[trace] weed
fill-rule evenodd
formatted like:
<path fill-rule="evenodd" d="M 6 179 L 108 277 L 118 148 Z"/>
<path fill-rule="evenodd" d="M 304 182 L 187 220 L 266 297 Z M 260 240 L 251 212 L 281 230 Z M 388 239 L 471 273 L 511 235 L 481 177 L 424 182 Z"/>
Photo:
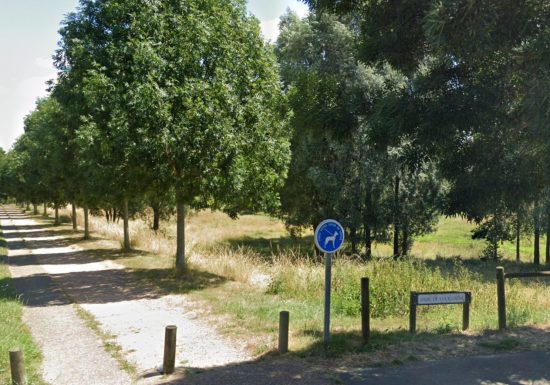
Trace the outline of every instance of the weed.
<path fill-rule="evenodd" d="M 518 339 L 514 338 L 506 338 L 501 340 L 495 341 L 485 341 L 480 343 L 479 345 L 485 348 L 492 349 L 495 351 L 509 351 L 514 349 L 521 345 L 521 343 Z"/>
<path fill-rule="evenodd" d="M 106 332 L 101 329 L 99 323 L 91 313 L 87 311 L 79 305 L 75 303 L 74 306 L 79 317 L 85 322 L 86 326 L 96 333 L 101 339 L 105 349 L 117 362 L 120 368 L 130 375 L 135 377 L 137 372 L 137 368 L 125 359 L 123 353 L 123 349 L 115 342 L 116 336 Z"/>

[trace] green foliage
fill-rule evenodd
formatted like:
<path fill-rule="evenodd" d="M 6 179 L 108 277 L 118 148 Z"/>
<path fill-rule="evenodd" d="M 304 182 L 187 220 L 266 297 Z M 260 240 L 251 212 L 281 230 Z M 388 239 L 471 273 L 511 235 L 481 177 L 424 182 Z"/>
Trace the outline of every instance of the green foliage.
<path fill-rule="evenodd" d="M 461 1 L 402 1 L 392 2 L 307 0 L 313 9 L 345 15 L 358 30 L 360 58 L 367 62 L 386 62 L 409 77 L 406 91 L 382 99 L 375 107 L 377 141 L 383 143 L 405 136 L 412 141 L 415 154 L 433 159 L 448 185 L 444 210 L 450 214 L 461 214 L 479 223 L 489 222 L 496 216 L 507 222 L 522 215 L 544 197 L 549 181 L 550 161 L 548 147 L 548 120 L 549 102 L 546 96 L 550 77 L 548 73 L 548 3 L 540 0 L 530 2 L 498 1 L 479 2 Z M 489 239 L 494 252 L 496 242 Z M 507 237 L 501 230 L 499 239 Z"/>
<path fill-rule="evenodd" d="M 80 164 L 79 173 L 98 188 L 80 193 L 88 206 L 121 207 L 130 200 L 134 205 L 145 200 L 155 208 L 167 213 L 171 211 L 169 205 L 176 203 L 179 211 L 187 207 L 198 209 L 211 208 L 223 210 L 233 217 L 243 210 L 275 211 L 279 205 L 278 193 L 286 174 L 289 152 L 285 99 L 280 87 L 275 59 L 271 48 L 261 39 L 258 21 L 248 15 L 243 0 L 207 0 L 198 2 L 187 0 L 159 2 L 82 0 L 78 11 L 67 16 L 60 32 L 62 37 L 56 57 L 60 78 L 54 92 L 68 112 L 72 136 Z M 183 224 L 180 220 L 178 236 L 178 258 L 183 256 Z"/>
<path fill-rule="evenodd" d="M 314 226 L 326 217 L 337 217 L 350 231 L 352 242 L 352 252 L 356 251 L 357 235 L 362 231 L 368 256 L 371 248 L 371 240 L 386 240 L 390 229 L 401 234 L 403 255 L 409 250 L 413 237 L 431 230 L 435 217 L 436 203 L 440 193 L 439 180 L 436 176 L 433 163 L 415 157 L 414 143 L 394 130 L 373 130 L 378 120 L 387 118 L 375 114 L 375 107 L 381 100 L 402 94 L 407 88 L 405 76 L 388 65 L 366 64 L 360 61 L 357 45 L 360 40 L 348 20 L 321 13 L 313 13 L 303 21 L 290 12 L 281 20 L 281 31 L 276 50 L 280 63 L 282 76 L 293 112 L 291 123 L 294 135 L 292 141 L 292 158 L 288 178 L 282 194 L 282 214 L 288 226 Z M 394 184 L 392 178 L 400 178 L 401 189 L 394 193 Z"/>
<path fill-rule="evenodd" d="M 6 157 L 1 174 L 8 194 L 24 201 L 36 204 L 40 202 L 51 202 L 58 206 L 66 202 L 71 170 L 70 153 L 66 146 L 67 140 L 67 133 L 66 118 L 56 100 L 50 97 L 37 100 L 36 109 L 25 118 L 25 132 L 17 141 L 10 152 Z"/>

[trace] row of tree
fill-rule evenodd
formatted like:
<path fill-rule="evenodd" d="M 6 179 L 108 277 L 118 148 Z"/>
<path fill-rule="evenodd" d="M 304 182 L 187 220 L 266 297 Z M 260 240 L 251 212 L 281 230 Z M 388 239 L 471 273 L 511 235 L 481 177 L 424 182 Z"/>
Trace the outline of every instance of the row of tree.
<path fill-rule="evenodd" d="M 128 217 L 151 206 L 156 229 L 159 217 L 175 213 L 178 221 L 176 267 L 185 270 L 184 225 L 186 209 L 220 209 L 234 217 L 244 210 L 264 210 L 281 216 L 293 232 L 315 225 L 329 216 L 339 219 L 348 230 L 351 251 L 370 256 L 373 241 L 393 241 L 395 258 L 408 254 L 414 237 L 432 230 L 439 215 L 462 215 L 480 225 L 474 235 L 488 240 L 487 257 L 497 258 L 500 241 L 516 239 L 519 253 L 520 234 L 535 233 L 534 261 L 540 263 L 539 236 L 550 231 L 549 85 L 549 5 L 544 1 L 490 1 L 446 0 L 436 3 L 426 0 L 372 1 L 368 0 L 308 1 L 312 12 L 304 20 L 289 12 L 280 20 L 281 34 L 274 45 L 263 43 L 257 21 L 247 14 L 244 0 L 81 0 L 79 8 L 62 22 L 60 47 L 55 56 L 58 77 L 50 93 L 25 120 L 25 131 L 8 154 L 0 153 L 0 193 L 31 203 L 50 202 L 55 208 L 70 202 L 87 210 L 100 208 L 124 219 L 125 247 L 129 249 Z M 550 249 L 547 235 L 546 259 L 549 263 Z"/>
<path fill-rule="evenodd" d="M 8 170 L 3 173 L 10 180 L 1 184 L 11 196 L 34 203 L 46 201 L 57 207 L 68 202 L 84 207 L 85 217 L 90 208 L 118 207 L 124 220 L 124 247 L 130 248 L 128 217 L 147 203 L 159 211 L 167 205 L 176 205 L 177 223 L 177 240 L 176 265 L 179 271 L 185 271 L 184 215 L 188 208 L 210 208 L 223 210 L 233 216 L 244 209 L 273 211 L 277 206 L 279 190 L 284 180 L 290 155 L 284 95 L 280 87 L 275 56 L 262 39 L 257 21 L 247 14 L 245 2 L 240 0 L 160 1 L 126 0 L 81 0 L 78 10 L 65 17 L 60 31 L 61 39 L 54 59 L 59 78 L 51 87 L 51 95 L 37 103 L 37 108 L 25 119 L 25 133 L 17 142 L 8 156 Z"/>
<path fill-rule="evenodd" d="M 294 115 L 290 122 L 296 132 L 292 140 L 293 152 L 288 181 L 282 196 L 290 221 L 314 223 L 326 216 L 340 217 L 349 228 L 352 241 L 361 233 L 368 253 L 372 239 L 387 240 L 391 229 L 395 257 L 408 253 L 412 236 L 431 230 L 436 214 L 461 215 L 479 225 L 473 236 L 487 239 L 486 257 L 496 258 L 501 241 L 517 240 L 517 260 L 521 233 L 534 233 L 534 262 L 540 263 L 539 239 L 542 233 L 550 234 L 550 166 L 549 115 L 550 109 L 549 30 L 550 6 L 546 1 L 481 1 L 455 0 L 433 1 L 307 0 L 314 13 L 304 21 L 291 16 L 282 21 L 282 34 L 277 44 L 282 76 Z M 547 236 L 545 261 L 550 262 L 550 244 Z"/>

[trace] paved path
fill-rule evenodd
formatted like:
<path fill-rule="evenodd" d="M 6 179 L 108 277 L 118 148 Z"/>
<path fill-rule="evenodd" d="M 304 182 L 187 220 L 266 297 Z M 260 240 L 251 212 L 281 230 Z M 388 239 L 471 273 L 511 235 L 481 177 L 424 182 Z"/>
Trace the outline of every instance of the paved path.
<path fill-rule="evenodd" d="M 42 229 L 17 210 L 3 208 L 0 212 L 0 223 L 8 245 L 8 261 L 13 262 L 25 259 L 25 263 L 16 263 L 9 266 L 16 289 L 25 305 L 23 313 L 23 317 L 33 336 L 40 346 L 44 357 L 42 370 L 44 380 L 51 384 L 62 385 L 88 384 L 93 385 L 123 385 L 132 384 L 132 379 L 118 367 L 117 362 L 104 350 L 102 341 L 84 323 L 77 315 L 76 310 L 59 287 L 39 264 L 37 256 L 33 255 L 31 250 L 26 248 L 24 239 L 31 239 L 33 234 L 40 234 Z"/>
<path fill-rule="evenodd" d="M 202 369 L 242 362 L 251 359 L 244 349 L 223 338 L 199 316 L 184 296 L 168 295 L 157 288 L 137 280 L 135 276 L 113 261 L 103 259 L 111 250 L 83 250 L 76 245 L 75 235 L 65 228 L 40 225 L 15 209 L 3 208 L 0 212 L 0 218 L 9 251 L 8 259 L 14 283 L 25 304 L 25 320 L 44 352 L 44 376 L 48 383 L 73 385 L 82 383 L 104 385 L 129 384 L 133 382 L 128 375 L 120 371 L 111 356 L 103 351 L 102 343 L 95 334 L 88 329 L 76 314 L 73 301 L 94 316 L 103 331 L 115 336 L 114 342 L 121 347 L 126 360 L 136 367 L 139 377 L 146 376 L 139 382 L 156 383 L 166 380 L 156 374 L 162 363 L 165 325 L 174 325 L 178 326 L 176 366 Z M 95 382 L 88 380 L 95 377 Z"/>
<path fill-rule="evenodd" d="M 550 384 L 550 351 L 533 351 L 489 356 L 483 356 L 447 359 L 439 361 L 418 363 L 395 368 L 373 369 L 357 369 L 340 375 L 341 383 L 347 385 L 437 385 L 441 384 L 450 385 L 546 385 Z"/>

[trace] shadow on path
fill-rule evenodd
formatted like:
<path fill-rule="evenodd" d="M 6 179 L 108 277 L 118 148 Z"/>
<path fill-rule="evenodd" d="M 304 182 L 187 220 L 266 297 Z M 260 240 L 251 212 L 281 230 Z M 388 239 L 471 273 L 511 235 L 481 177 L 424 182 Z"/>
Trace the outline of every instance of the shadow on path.
<path fill-rule="evenodd" d="M 237 385 L 291 385 L 295 384 L 306 385 L 328 385 L 341 384 L 337 376 L 326 371 L 326 368 L 312 368 L 310 364 L 298 359 L 286 357 L 267 359 L 260 358 L 253 361 L 204 369 L 187 368 L 181 369 L 184 373 L 175 374 L 166 380 L 159 383 L 163 385 L 209 385 L 214 384 Z"/>
<path fill-rule="evenodd" d="M 69 246 L 77 244 L 80 239 L 74 238 L 75 231 L 55 230 L 49 224 L 17 226 L 17 222 L 12 226 L 3 226 L 3 229 L 10 228 L 15 231 L 9 234 L 15 238 L 26 237 L 27 233 L 15 230 L 24 229 L 37 229 L 37 232 L 29 232 L 28 235 L 45 237 L 65 234 L 67 237 L 48 240 L 30 240 L 6 242 L 9 250 L 20 250 L 29 249 L 31 254 L 8 256 L 8 263 L 22 273 L 10 279 L 25 304 L 32 307 L 64 305 L 74 301 L 80 303 L 99 304 L 146 299 L 156 299 L 169 294 L 146 280 L 153 278 L 161 283 L 164 277 L 170 277 L 173 282 L 174 269 L 140 270 L 135 271 L 121 268 L 109 262 L 121 258 L 128 258 L 146 255 L 146 252 L 138 251 L 125 252 L 121 250 L 101 249 L 73 251 Z M 179 292 L 186 292 L 222 284 L 226 279 L 212 274 L 198 271 L 191 271 L 177 282 Z M 0 215 L 1 219 L 14 219 L 8 209 L 8 214 Z M 41 254 L 32 254 L 32 249 L 42 248 Z M 23 219 L 28 219 L 28 216 L 16 214 Z M 67 247 L 67 252 L 58 249 Z M 51 247 L 52 253 L 46 252 Z"/>

